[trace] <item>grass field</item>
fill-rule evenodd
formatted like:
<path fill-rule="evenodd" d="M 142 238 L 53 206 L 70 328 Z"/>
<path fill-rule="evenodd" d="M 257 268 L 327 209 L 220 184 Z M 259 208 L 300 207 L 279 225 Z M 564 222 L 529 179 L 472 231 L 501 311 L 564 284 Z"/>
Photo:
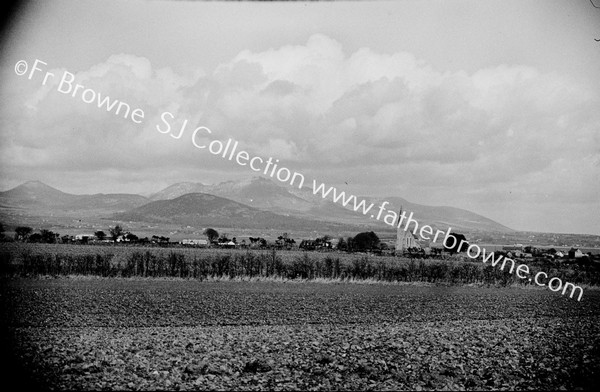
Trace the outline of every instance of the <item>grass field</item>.
<path fill-rule="evenodd" d="M 404 284 L 299 283 L 202 281 L 188 279 L 65 277 L 61 278 L 3 278 L 0 294 L 5 356 L 13 355 L 5 379 L 31 380 L 39 386 L 55 389 L 137 389 L 350 390 L 395 390 L 446 389 L 457 390 L 594 389 L 600 374 L 600 291 L 589 291 L 580 303 L 547 291 L 516 288 L 446 287 Z"/>

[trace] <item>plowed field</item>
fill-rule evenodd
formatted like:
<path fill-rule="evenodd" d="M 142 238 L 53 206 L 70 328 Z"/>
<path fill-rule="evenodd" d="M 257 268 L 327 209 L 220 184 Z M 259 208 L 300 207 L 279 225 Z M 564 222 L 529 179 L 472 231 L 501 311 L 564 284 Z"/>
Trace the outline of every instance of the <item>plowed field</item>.
<path fill-rule="evenodd" d="M 189 280 L 90 278 L 2 280 L 1 296 L 4 355 L 12 361 L 5 379 L 30 380 L 38 386 L 55 389 L 173 389 L 313 390 L 352 389 L 373 390 L 396 389 L 424 390 L 537 389 L 593 389 L 600 373 L 600 292 L 588 289 L 581 303 L 543 289 L 447 287 L 430 287 L 403 285 L 245 282 L 201 282 Z"/>

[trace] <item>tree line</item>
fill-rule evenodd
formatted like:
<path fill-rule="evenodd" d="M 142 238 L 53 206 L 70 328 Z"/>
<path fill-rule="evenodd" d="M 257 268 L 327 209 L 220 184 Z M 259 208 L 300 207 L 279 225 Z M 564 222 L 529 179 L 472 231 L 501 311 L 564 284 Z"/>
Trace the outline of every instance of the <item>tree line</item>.
<path fill-rule="evenodd" d="M 50 230 L 42 229 L 38 232 L 33 232 L 33 228 L 26 226 L 19 226 L 15 228 L 14 240 L 22 242 L 45 243 L 61 243 L 77 242 L 86 243 L 90 240 L 122 242 L 147 244 L 151 243 L 160 244 L 169 244 L 171 238 L 167 237 L 154 235 L 150 238 L 140 238 L 136 235 L 126 230 L 119 224 L 109 228 L 107 234 L 102 230 L 95 231 L 92 239 L 88 237 L 77 238 L 67 235 L 63 236 Z M 358 233 L 356 236 L 339 237 L 335 249 L 350 252 L 380 252 L 389 249 L 388 245 L 382 242 L 376 233 L 372 231 Z M 236 245 L 249 246 L 255 246 L 263 248 L 273 247 L 263 237 L 249 237 L 250 242 L 248 245 L 244 239 L 239 245 L 236 237 L 229 238 L 228 234 L 221 234 L 213 228 L 206 228 L 203 233 L 206 237 L 209 244 L 215 245 L 232 243 Z M 302 240 L 298 247 L 305 250 L 334 249 L 332 236 L 325 235 L 312 240 Z M 469 245 L 464 235 L 451 233 L 455 238 L 454 247 L 447 247 L 443 244 L 444 250 L 451 253 L 465 252 Z M 296 246 L 296 241 L 290 237 L 287 232 L 277 237 L 274 246 L 277 247 L 290 249 Z M 6 240 L 4 225 L 0 224 L 0 240 Z M 458 244 L 462 245 L 458 250 Z"/>
<path fill-rule="evenodd" d="M 14 241 L 37 243 L 63 243 L 76 242 L 86 243 L 90 240 L 96 240 L 100 241 L 111 240 L 115 242 L 121 241 L 132 242 L 148 243 L 152 242 L 157 243 L 169 243 L 170 238 L 168 237 L 154 235 L 150 238 L 140 238 L 136 235 L 126 230 L 120 224 L 109 228 L 107 233 L 102 230 L 95 231 L 93 236 L 83 236 L 80 238 L 70 235 L 61 235 L 50 230 L 46 229 L 42 229 L 38 232 L 34 232 L 33 228 L 28 226 L 18 226 L 15 228 Z M 0 222 L 0 240 L 8 240 L 4 233 L 5 230 L 4 225 Z"/>

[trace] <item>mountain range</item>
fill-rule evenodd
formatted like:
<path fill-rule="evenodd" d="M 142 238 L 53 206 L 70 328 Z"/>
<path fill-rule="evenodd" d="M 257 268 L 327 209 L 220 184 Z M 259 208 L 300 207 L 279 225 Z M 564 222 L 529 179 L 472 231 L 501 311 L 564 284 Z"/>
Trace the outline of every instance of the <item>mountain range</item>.
<path fill-rule="evenodd" d="M 206 193 L 223 197 L 260 209 L 282 214 L 318 220 L 333 221 L 348 224 L 363 224 L 367 222 L 385 227 L 385 223 L 370 220 L 360 212 L 356 212 L 331 201 L 331 199 L 323 199 L 320 194 L 314 195 L 311 188 L 299 188 L 284 187 L 262 177 L 256 177 L 251 179 L 236 182 L 232 181 L 223 182 L 215 185 L 206 185 L 201 183 L 187 182 L 176 183 L 150 196 L 150 200 L 170 200 L 187 193 L 196 192 Z M 490 219 L 470 211 L 458 208 L 446 206 L 428 206 L 410 202 L 405 199 L 398 197 L 377 198 L 366 196 L 359 196 L 358 200 L 364 199 L 367 204 L 374 203 L 374 212 L 382 202 L 388 201 L 386 208 L 397 212 L 401 208 L 409 213 L 412 212 L 420 224 L 428 224 L 443 229 L 450 227 L 463 230 L 493 232 L 512 232 L 513 230 Z"/>
<path fill-rule="evenodd" d="M 177 183 L 147 197 L 135 194 L 108 194 L 76 195 L 63 192 L 38 181 L 30 181 L 4 192 L 0 192 L 0 217 L 20 215 L 47 217 L 92 217 L 133 222 L 143 222 L 161 224 L 165 223 L 202 228 L 208 226 L 250 228 L 270 228 L 286 230 L 304 230 L 353 228 L 357 230 L 364 228 L 392 229 L 388 225 L 314 194 L 310 188 L 300 189 L 282 186 L 264 177 L 256 177 L 240 181 L 228 181 L 213 185 L 190 182 Z M 379 204 L 385 200 L 389 202 L 387 209 L 397 211 L 401 208 L 413 213 L 420 225 L 428 224 L 441 229 L 451 227 L 456 230 L 491 232 L 512 232 L 513 230 L 481 215 L 459 208 L 443 206 L 428 206 L 410 202 L 400 197 L 378 198 L 365 196 L 357 199 L 365 199 L 367 203 L 374 203 L 373 212 L 377 211 Z"/>

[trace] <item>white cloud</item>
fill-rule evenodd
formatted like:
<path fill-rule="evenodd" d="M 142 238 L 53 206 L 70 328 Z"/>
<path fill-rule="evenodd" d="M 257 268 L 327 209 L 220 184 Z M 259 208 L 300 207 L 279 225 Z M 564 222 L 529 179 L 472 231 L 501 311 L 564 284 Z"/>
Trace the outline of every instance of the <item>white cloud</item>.
<path fill-rule="evenodd" d="M 30 171 L 37 167 L 59 170 L 71 167 L 94 173 L 104 166 L 143 171 L 167 167 L 185 171 L 198 165 L 215 170 L 243 171 L 191 147 L 189 131 L 180 141 L 155 131 L 164 110 L 174 113 L 179 127 L 188 118 L 188 130 L 200 125 L 209 126 L 217 139 L 235 138 L 247 151 L 279 159 L 292 169 L 315 175 L 320 180 L 339 180 L 340 166 L 350 173 L 361 173 L 364 177 L 354 180 L 375 186 L 370 188 L 380 194 L 410 186 L 462 194 L 482 203 L 507 187 L 514 188 L 521 199 L 532 203 L 558 201 L 569 197 L 572 202 L 589 202 L 597 194 L 600 114 L 598 94 L 558 74 L 544 73 L 530 66 L 500 65 L 471 73 L 436 70 L 409 53 L 379 54 L 366 47 L 350 54 L 335 40 L 319 33 L 310 37 L 305 45 L 287 46 L 262 52 L 243 51 L 209 75 L 198 69 L 179 74 L 168 68 L 155 69 L 147 58 L 124 54 L 113 55 L 104 62 L 76 74 L 77 81 L 90 88 L 144 109 L 147 118 L 141 126 L 56 91 L 56 83 L 44 87 L 11 74 L 15 87 L 2 90 L 5 105 L 0 111 L 5 126 L 2 132 L 2 163 L 5 172 Z"/>

